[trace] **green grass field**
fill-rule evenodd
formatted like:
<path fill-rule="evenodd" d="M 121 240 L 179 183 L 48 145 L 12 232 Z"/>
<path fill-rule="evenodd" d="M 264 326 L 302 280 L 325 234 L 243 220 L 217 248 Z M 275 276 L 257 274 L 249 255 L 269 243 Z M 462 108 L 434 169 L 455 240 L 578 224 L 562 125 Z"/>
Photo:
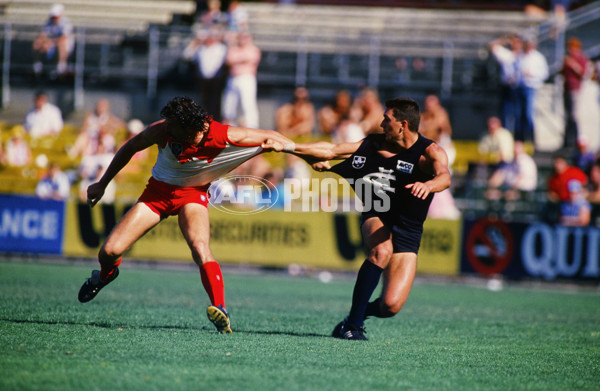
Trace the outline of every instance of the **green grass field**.
<path fill-rule="evenodd" d="M 79 304 L 76 293 L 94 265 L 0 262 L 0 390 L 383 390 L 600 390 L 600 293 L 586 289 L 562 291 L 557 287 L 539 289 L 510 285 L 497 293 L 473 284 L 417 282 L 403 311 L 392 319 L 371 319 L 366 322 L 369 342 L 343 341 L 329 337 L 332 328 L 347 313 L 354 279 L 341 278 L 325 284 L 315 278 L 225 271 L 227 301 L 235 334 L 219 336 L 206 318 L 205 309 L 209 303 L 196 271 L 132 267 L 124 264 L 120 277 L 89 304 Z"/>

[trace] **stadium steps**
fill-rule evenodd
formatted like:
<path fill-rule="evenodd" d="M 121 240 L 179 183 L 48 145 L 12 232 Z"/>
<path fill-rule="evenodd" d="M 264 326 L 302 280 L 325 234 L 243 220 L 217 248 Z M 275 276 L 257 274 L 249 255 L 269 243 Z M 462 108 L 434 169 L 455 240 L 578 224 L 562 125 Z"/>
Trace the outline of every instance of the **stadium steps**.
<path fill-rule="evenodd" d="M 487 45 L 490 40 L 508 32 L 521 31 L 538 25 L 544 20 L 528 17 L 523 12 L 413 9 L 408 8 L 312 6 L 304 5 L 287 5 L 283 6 L 261 3 L 249 3 L 245 5 L 250 15 L 250 27 L 255 35 L 257 44 L 265 50 L 280 51 L 296 51 L 299 45 L 306 45 L 308 51 L 322 53 L 346 53 L 369 54 L 374 37 L 379 42 L 381 54 L 397 54 L 401 51 L 405 55 L 440 56 L 445 42 L 453 42 L 456 56 L 477 56 L 479 47 Z"/>
<path fill-rule="evenodd" d="M 98 28 L 115 28 L 121 30 L 134 30 L 141 31 L 147 28 L 149 24 L 170 24 L 175 13 L 190 14 L 195 13 L 195 2 L 188 0 L 171 0 L 167 1 L 161 0 L 104 0 L 100 2 L 92 2 L 88 0 L 60 0 L 65 7 L 65 14 L 73 23 L 76 27 L 80 26 Z M 3 7 L 3 18 L 15 23 L 40 25 L 46 20 L 50 7 L 57 1 L 53 0 L 21 0 L 14 2 L 10 2 Z"/>

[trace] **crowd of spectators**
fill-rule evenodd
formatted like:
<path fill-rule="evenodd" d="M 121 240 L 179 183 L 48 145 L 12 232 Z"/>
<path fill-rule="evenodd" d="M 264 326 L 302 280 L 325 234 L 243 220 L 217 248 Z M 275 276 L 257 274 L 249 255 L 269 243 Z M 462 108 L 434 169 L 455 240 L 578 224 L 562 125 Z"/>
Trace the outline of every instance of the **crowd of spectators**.
<path fill-rule="evenodd" d="M 567 40 L 567 50 L 561 70 L 565 117 L 564 148 L 557 152 L 551 176 L 547 183 L 540 182 L 540 173 L 531 153 L 535 144 L 534 101 L 537 91 L 549 76 L 546 58 L 537 50 L 535 39 L 530 36 L 507 35 L 490 42 L 489 50 L 500 66 L 501 94 L 501 109 L 487 119 L 487 131 L 482 131 L 478 147 L 481 162 L 487 169 L 484 198 L 491 201 L 503 200 L 509 202 L 520 200 L 526 194 L 547 186 L 547 199 L 558 211 L 557 222 L 570 225 L 590 223 L 591 205 L 600 203 L 600 158 L 578 126 L 582 85 L 591 80 L 597 81 L 597 70 L 583 52 L 581 41 L 574 36 Z M 240 1 L 229 1 L 225 9 L 219 0 L 209 0 L 196 20 L 194 34 L 181 56 L 193 66 L 199 101 L 217 121 L 259 129 L 256 74 L 262 55 L 249 30 L 248 14 Z M 27 140 L 59 137 L 64 125 L 60 109 L 49 101 L 47 94 L 41 91 L 35 94 L 34 104 L 21 125 L 13 127 L 0 145 L 0 165 L 24 168 L 36 162 L 40 168 L 40 182 L 36 192 L 40 198 L 70 198 L 64 191 L 66 180 L 71 185 L 78 184 L 78 198 L 85 201 L 85 188 L 102 174 L 122 142 L 140 132 L 145 126 L 138 120 L 125 121 L 111 113 L 110 101 L 99 98 L 94 109 L 86 114 L 74 143 L 66 151 L 69 158 L 79 163 L 73 172 L 62 172 L 59 164 L 35 159 Z M 290 100 L 277 108 L 274 117 L 276 130 L 295 140 L 325 139 L 335 142 L 354 142 L 379 131 L 384 108 L 376 89 L 364 87 L 353 90 L 341 89 L 331 96 L 331 103 L 318 107 L 312 102 L 310 91 L 304 86 L 297 86 L 290 93 Z M 34 43 L 34 74 L 39 75 L 50 60 L 56 58 L 55 75 L 68 73 L 68 58 L 73 48 L 73 29 L 63 6 L 58 4 L 51 7 L 48 19 Z M 435 141 L 446 150 L 451 166 L 456 157 L 450 114 L 436 94 L 424 96 L 419 130 L 422 135 Z M 260 156 L 239 167 L 234 174 L 267 177 L 277 189 L 285 178 L 309 179 L 312 175 L 306 163 L 290 155 L 281 163 Z M 436 195 L 429 214 L 435 217 L 454 218 L 461 216 L 450 190 Z M 123 173 L 139 173 L 145 156 L 136 156 Z M 103 202 L 114 202 L 115 187 L 108 189 Z M 128 131 L 123 141 L 117 133 L 121 130 Z"/>

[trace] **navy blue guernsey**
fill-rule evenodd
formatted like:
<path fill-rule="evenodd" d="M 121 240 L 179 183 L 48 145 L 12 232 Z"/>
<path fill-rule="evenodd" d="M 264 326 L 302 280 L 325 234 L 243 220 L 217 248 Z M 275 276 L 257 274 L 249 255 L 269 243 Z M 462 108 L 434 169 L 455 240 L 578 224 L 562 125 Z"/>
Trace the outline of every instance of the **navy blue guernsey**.
<path fill-rule="evenodd" d="M 347 179 L 351 179 L 350 184 L 366 207 L 374 200 L 383 198 L 377 194 L 385 192 L 391 201 L 389 211 L 368 212 L 367 210 L 363 213 L 384 213 L 394 220 L 398 219 L 407 220 L 420 224 L 424 222 L 433 197 L 433 192 L 424 200 L 413 196 L 410 189 L 404 188 L 408 184 L 419 182 L 425 182 L 433 178 L 433 174 L 428 174 L 420 169 L 419 161 L 425 150 L 433 141 L 426 138 L 419 134 L 419 138 L 411 147 L 388 158 L 384 157 L 378 152 L 385 140 L 385 134 L 373 134 L 366 137 L 356 152 L 351 156 L 329 170 Z M 362 186 L 357 192 L 356 185 L 367 183 L 372 186 Z M 368 194 L 364 189 L 369 189 Z"/>

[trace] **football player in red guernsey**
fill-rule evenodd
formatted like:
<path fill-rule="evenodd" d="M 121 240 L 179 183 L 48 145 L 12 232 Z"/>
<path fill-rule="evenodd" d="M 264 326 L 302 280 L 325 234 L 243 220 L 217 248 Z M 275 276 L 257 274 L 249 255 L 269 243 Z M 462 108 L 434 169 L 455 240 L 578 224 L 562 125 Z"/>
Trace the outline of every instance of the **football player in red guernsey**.
<path fill-rule="evenodd" d="M 293 151 L 294 143 L 276 131 L 229 126 L 216 122 L 190 98 L 178 97 L 168 102 L 161 111 L 162 120 L 155 122 L 120 148 L 100 180 L 87 188 L 88 202 L 92 207 L 101 199 L 108 184 L 130 160 L 135 153 L 156 144 L 158 148 L 158 157 L 147 186 L 137 202 L 118 223 L 100 249 L 98 257 L 101 268 L 93 271 L 91 276 L 82 286 L 79 293 L 79 301 L 87 302 L 93 299 L 102 288 L 117 278 L 122 254 L 134 244 L 141 236 L 168 216 L 176 215 L 183 235 L 191 251 L 194 262 L 198 265 L 202 282 L 212 304 L 207 309 L 207 316 L 221 333 L 232 333 L 229 316 L 225 306 L 223 277 L 220 268 L 209 247 L 208 189 L 212 181 L 220 177 L 256 155 L 273 149 L 273 144 L 277 145 L 278 150 Z"/>

